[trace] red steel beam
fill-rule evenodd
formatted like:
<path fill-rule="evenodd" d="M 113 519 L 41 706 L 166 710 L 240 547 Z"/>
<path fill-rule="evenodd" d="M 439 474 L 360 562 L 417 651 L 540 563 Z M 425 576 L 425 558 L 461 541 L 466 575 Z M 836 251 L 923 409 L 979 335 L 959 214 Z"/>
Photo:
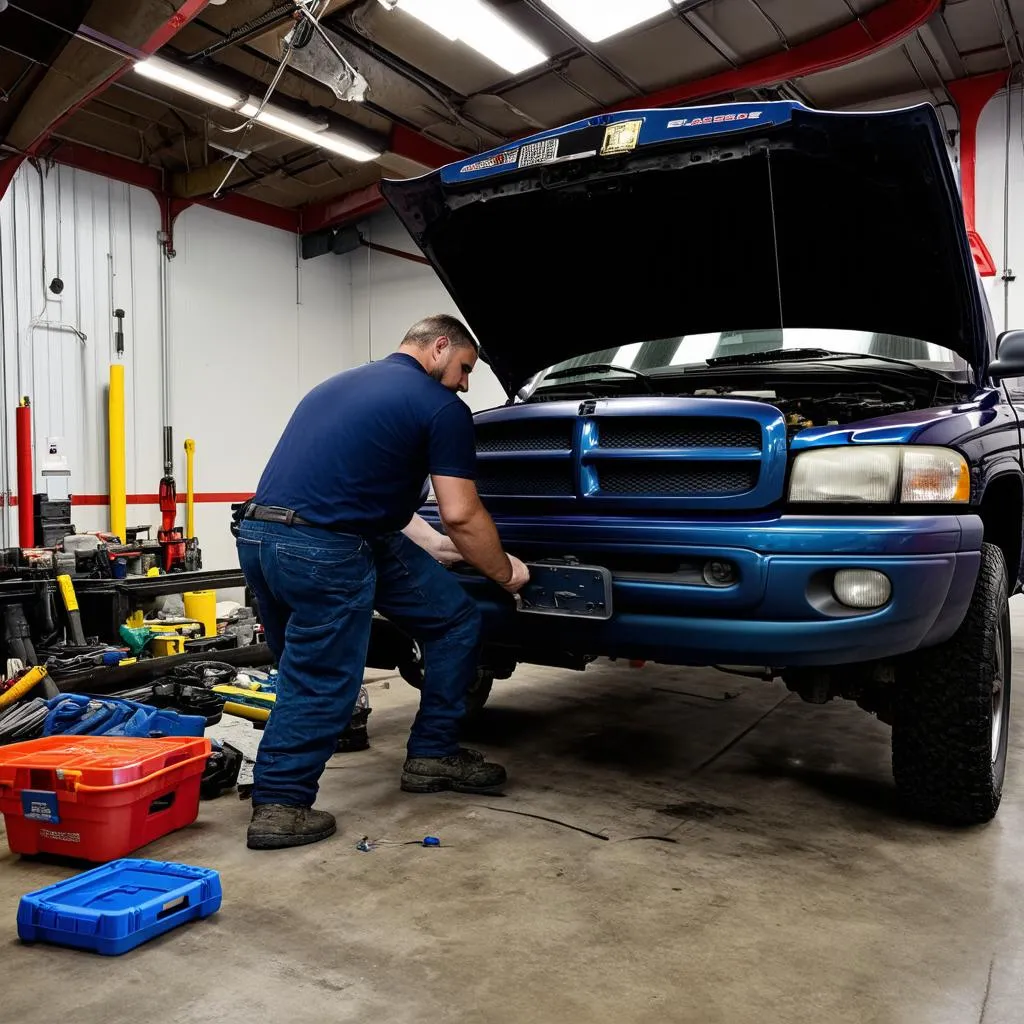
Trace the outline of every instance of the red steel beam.
<path fill-rule="evenodd" d="M 982 276 L 996 276 L 997 268 L 993 257 L 977 230 L 976 219 L 976 191 L 977 131 L 981 115 L 985 107 L 998 91 L 1006 86 L 1009 80 L 1009 69 L 962 79 L 950 83 L 949 90 L 959 108 L 961 133 L 960 138 L 961 189 L 967 229 L 975 261 Z"/>
<path fill-rule="evenodd" d="M 431 169 L 459 160 L 468 155 L 465 151 L 441 144 L 418 132 L 396 123 L 390 133 L 389 151 Z"/>
<path fill-rule="evenodd" d="M 670 106 L 701 98 L 771 85 L 820 73 L 853 63 L 884 51 L 924 25 L 942 7 L 942 0 L 888 0 L 888 2 L 852 22 L 783 51 L 751 62 L 734 69 L 691 82 L 687 82 L 606 108 L 605 112 L 645 107 Z"/>
<path fill-rule="evenodd" d="M 342 224 L 351 223 L 372 214 L 385 206 L 378 185 L 371 185 L 324 202 L 302 208 L 300 212 L 300 230 L 305 233 L 313 232 Z"/>
<path fill-rule="evenodd" d="M 82 170 L 158 193 L 163 192 L 164 180 L 162 169 L 140 163 L 121 156 L 105 152 L 77 143 L 61 141 L 57 146 L 40 155 L 41 159 Z"/>

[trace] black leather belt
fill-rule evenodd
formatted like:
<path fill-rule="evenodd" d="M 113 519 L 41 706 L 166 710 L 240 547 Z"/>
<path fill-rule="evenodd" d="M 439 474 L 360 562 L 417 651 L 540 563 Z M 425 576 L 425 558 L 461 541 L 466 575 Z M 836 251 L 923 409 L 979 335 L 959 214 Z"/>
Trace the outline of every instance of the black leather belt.
<path fill-rule="evenodd" d="M 251 504 L 245 509 L 244 518 L 259 521 L 276 523 L 288 526 L 298 526 L 317 527 L 317 525 L 305 519 L 290 509 L 276 506 L 267 506 Z"/>

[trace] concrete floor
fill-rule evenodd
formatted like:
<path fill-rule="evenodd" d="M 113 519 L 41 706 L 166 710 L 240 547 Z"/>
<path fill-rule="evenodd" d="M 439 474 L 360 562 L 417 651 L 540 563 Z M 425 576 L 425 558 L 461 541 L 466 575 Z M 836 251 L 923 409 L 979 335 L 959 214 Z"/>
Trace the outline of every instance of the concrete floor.
<path fill-rule="evenodd" d="M 416 694 L 399 680 L 372 686 L 371 750 L 334 758 L 323 780 L 320 805 L 340 815 L 340 833 L 327 843 L 293 851 L 251 854 L 243 844 L 249 806 L 233 793 L 203 805 L 196 825 L 145 848 L 143 856 L 215 867 L 223 875 L 223 910 L 117 959 L 17 943 L 14 921 L 19 895 L 73 874 L 72 868 L 0 855 L 0 944 L 6 981 L 0 1001 L 0 1022 L 92 1024 L 279 1021 L 283 1024 L 561 1021 L 720 1024 L 1005 1024 L 1024 1020 L 1024 829 L 1024 706 L 1018 702 L 1006 794 L 996 822 L 971 831 L 944 830 L 904 820 L 896 810 L 890 776 L 888 730 L 852 705 L 806 706 L 782 687 L 711 672 L 601 665 L 584 674 L 524 669 L 497 689 L 471 740 L 507 764 L 511 778 L 505 797 L 405 796 L 396 784 Z M 440 835 L 443 849 L 393 845 L 358 853 L 358 838 L 414 839 Z M 544 815 L 602 834 L 606 839 L 502 810 Z M 1014 608 L 1017 636 L 1024 639 L 1024 605 Z M 1022 643 L 1015 686 L 1024 696 Z"/>

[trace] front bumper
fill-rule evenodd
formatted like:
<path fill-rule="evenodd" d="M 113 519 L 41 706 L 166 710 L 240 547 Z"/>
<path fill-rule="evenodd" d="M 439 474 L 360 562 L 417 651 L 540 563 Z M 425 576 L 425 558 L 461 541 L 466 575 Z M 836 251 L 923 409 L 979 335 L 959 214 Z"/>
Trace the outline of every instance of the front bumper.
<path fill-rule="evenodd" d="M 519 661 L 546 660 L 557 654 L 642 659 L 684 665 L 739 664 L 790 667 L 849 664 L 905 654 L 949 639 L 964 618 L 977 577 L 984 529 L 979 516 L 967 515 L 884 517 L 825 517 L 785 516 L 679 520 L 587 518 L 496 518 L 496 523 L 507 550 L 529 561 L 572 556 L 584 565 L 613 563 L 614 616 L 606 621 L 518 614 L 513 600 L 497 586 L 469 570 L 458 575 L 484 614 L 484 643 L 514 653 Z M 883 571 L 892 582 L 892 599 L 881 609 L 859 613 L 823 597 L 835 572 L 846 567 Z M 625 572 L 630 559 L 649 563 L 652 556 L 699 562 L 710 559 L 728 560 L 739 570 L 736 584 L 720 588 L 680 581 L 670 574 Z M 435 511 L 426 509 L 423 516 L 439 525 Z"/>

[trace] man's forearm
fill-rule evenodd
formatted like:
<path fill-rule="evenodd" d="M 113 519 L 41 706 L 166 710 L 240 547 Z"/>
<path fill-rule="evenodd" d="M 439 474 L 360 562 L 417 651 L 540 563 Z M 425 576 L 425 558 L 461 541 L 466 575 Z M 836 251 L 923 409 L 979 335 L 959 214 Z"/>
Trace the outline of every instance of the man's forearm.
<path fill-rule="evenodd" d="M 412 520 L 401 532 L 409 539 L 426 550 L 431 551 L 436 543 L 436 539 L 441 535 L 422 518 L 418 515 L 414 515 Z"/>
<path fill-rule="evenodd" d="M 503 584 L 511 578 L 512 572 L 511 562 L 505 553 L 492 518 L 481 505 L 477 511 L 463 523 L 446 523 L 447 533 L 466 561 L 477 568 L 492 580 Z"/>

